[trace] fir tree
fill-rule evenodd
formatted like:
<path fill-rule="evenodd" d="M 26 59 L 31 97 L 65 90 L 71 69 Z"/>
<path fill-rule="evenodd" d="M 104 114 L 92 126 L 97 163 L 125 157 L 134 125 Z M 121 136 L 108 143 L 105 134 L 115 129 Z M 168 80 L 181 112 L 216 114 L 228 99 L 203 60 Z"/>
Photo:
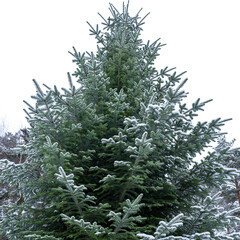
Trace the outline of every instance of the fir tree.
<path fill-rule="evenodd" d="M 237 175 L 231 178 L 222 185 L 221 190 L 221 196 L 223 197 L 221 202 L 221 206 L 223 207 L 225 211 L 229 211 L 236 208 L 240 206 L 240 201 L 239 182 L 239 173 Z M 232 168 L 236 168 L 239 172 L 240 169 L 240 154 L 239 149 L 233 149 L 232 152 L 231 156 L 228 157 L 225 162 L 226 167 Z M 229 142 L 226 141 L 226 137 L 225 136 L 221 136 L 218 140 L 218 144 L 216 148 L 217 153 L 220 155 L 225 151 L 233 147 L 235 140 L 233 140 Z M 236 231 L 240 231 L 240 227 L 238 223 L 232 223 L 234 224 L 230 224 L 227 228 L 227 231 L 230 233 Z M 235 216 L 240 217 L 240 213 L 238 212 L 234 214 Z"/>
<path fill-rule="evenodd" d="M 75 73 L 76 83 L 68 73 L 69 88 L 60 90 L 56 86 L 52 88 L 44 84 L 44 89 L 34 80 L 36 88 L 35 107 L 26 102 L 28 107 L 26 111 L 30 131 L 29 142 L 20 150 L 29 157 L 24 163 L 15 164 L 6 160 L 1 161 L 1 182 L 7 182 L 14 188 L 14 194 L 19 197 L 19 201 L 10 203 L 4 206 L 0 233 L 7 235 L 9 240 L 18 239 L 122 239 L 183 239 L 229 239 L 233 240 L 239 233 L 226 234 L 221 232 L 232 221 L 239 221 L 228 212 L 223 213 L 220 209 L 211 207 L 216 198 L 209 195 L 213 188 L 217 188 L 238 172 L 234 168 L 225 168 L 224 163 L 232 152 L 229 148 L 220 155 L 214 150 L 210 152 L 199 162 L 195 161 L 196 155 L 202 152 L 221 135 L 220 130 L 226 121 L 218 118 L 209 122 L 192 122 L 203 108 L 210 100 L 204 101 L 197 100 L 189 107 L 184 101 L 187 95 L 183 89 L 187 79 L 182 78 L 185 73 L 176 73 L 175 69 L 166 67 L 158 71 L 153 64 L 163 44 L 158 41 L 144 43 L 140 38 L 145 17 L 140 18 L 140 11 L 132 18 L 129 13 L 129 4 L 124 5 L 121 13 L 110 3 L 111 16 L 107 19 L 100 15 L 103 21 L 103 28 L 90 26 L 90 34 L 97 39 L 97 53 L 79 53 L 74 47 L 71 53 L 77 66 Z"/>
<path fill-rule="evenodd" d="M 21 153 L 17 151 L 16 147 L 19 145 L 24 145 L 22 144 L 27 143 L 28 133 L 27 129 L 22 129 L 20 130 L 14 134 L 10 132 L 6 132 L 3 136 L 0 136 L 0 159 L 6 159 L 10 161 L 10 162 L 21 163 L 25 161 L 26 157 L 26 155 Z M 19 199 L 11 192 L 15 190 L 7 184 L 1 184 L 0 182 L 0 206 L 2 206 L 8 204 L 8 202 L 12 201 L 16 201 Z M 4 235 L 0 235 L 0 239 L 5 239 Z M 0 215 L 2 215 L 2 210 L 0 207 Z"/>

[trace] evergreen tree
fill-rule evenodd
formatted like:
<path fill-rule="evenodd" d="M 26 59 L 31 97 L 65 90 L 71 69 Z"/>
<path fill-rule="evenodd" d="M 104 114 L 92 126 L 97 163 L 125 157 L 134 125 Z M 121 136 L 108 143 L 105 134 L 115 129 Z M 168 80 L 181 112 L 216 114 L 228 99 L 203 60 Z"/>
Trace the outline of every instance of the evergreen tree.
<path fill-rule="evenodd" d="M 25 161 L 26 157 L 26 155 L 19 152 L 14 149 L 19 145 L 23 145 L 21 144 L 27 143 L 28 133 L 27 129 L 22 129 L 20 130 L 14 134 L 9 132 L 4 133 L 4 135 L 0 136 L 0 159 L 7 159 L 15 163 L 21 163 Z M 11 193 L 13 189 L 7 184 L 1 184 L 0 182 L 0 206 L 6 205 L 9 201 L 17 201 L 16 196 L 12 195 Z M 0 235 L 0 239 L 5 239 L 4 235 Z M 2 209 L 0 209 L 0 215 L 2 215 Z"/>
<path fill-rule="evenodd" d="M 223 197 L 221 202 L 221 206 L 223 207 L 225 211 L 229 211 L 236 208 L 240 206 L 240 198 L 239 179 L 239 174 L 229 179 L 226 183 L 222 185 L 221 190 L 221 196 Z M 239 169 L 237 170 L 240 171 L 240 154 L 239 149 L 233 149 L 233 154 L 227 158 L 225 164 L 227 167 Z M 221 136 L 218 140 L 218 144 L 216 148 L 216 150 L 220 156 L 224 151 L 225 151 L 233 146 L 235 140 L 230 141 L 232 142 L 227 142 L 225 136 Z M 240 231 L 240 227 L 239 224 L 233 223 L 228 226 L 228 232 L 230 233 L 234 231 Z M 240 213 L 238 212 L 234 214 L 235 216 L 240 217 Z"/>
<path fill-rule="evenodd" d="M 103 29 L 90 25 L 90 34 L 97 38 L 97 53 L 80 53 L 73 47 L 72 55 L 77 66 L 74 76 L 78 80 L 74 83 L 68 73 L 69 89 L 59 90 L 56 86 L 52 88 L 44 84 L 44 91 L 34 79 L 36 88 L 35 107 L 26 102 L 28 109 L 26 113 L 30 128 L 29 142 L 19 149 L 29 157 L 24 163 L 15 164 L 7 160 L 1 160 L 1 182 L 7 182 L 14 188 L 14 194 L 19 197 L 19 201 L 10 203 L 4 206 L 0 232 L 7 236 L 9 240 L 18 239 L 105 239 L 183 239 L 237 239 L 238 233 L 228 234 L 221 232 L 232 221 L 240 220 L 231 216 L 232 212 L 223 212 L 212 203 L 218 201 L 218 195 L 210 196 L 211 190 L 220 186 L 231 176 L 235 176 L 238 172 L 233 168 L 226 168 L 223 164 L 232 153 L 229 148 L 220 155 L 214 150 L 199 162 L 195 161 L 197 154 L 201 153 L 221 135 L 220 130 L 226 121 L 219 118 L 211 121 L 192 123 L 199 113 L 210 100 L 201 102 L 199 98 L 189 107 L 184 101 L 187 95 L 183 89 L 187 79 L 182 79 L 184 73 L 177 74 L 174 68 L 165 67 L 159 71 L 153 65 L 163 44 L 158 41 L 143 43 L 140 37 L 145 18 L 140 18 L 140 10 L 135 16 L 131 17 L 128 10 L 129 4 L 123 6 L 122 13 L 110 4 L 111 17 L 106 19 L 101 15 L 103 22 Z"/>

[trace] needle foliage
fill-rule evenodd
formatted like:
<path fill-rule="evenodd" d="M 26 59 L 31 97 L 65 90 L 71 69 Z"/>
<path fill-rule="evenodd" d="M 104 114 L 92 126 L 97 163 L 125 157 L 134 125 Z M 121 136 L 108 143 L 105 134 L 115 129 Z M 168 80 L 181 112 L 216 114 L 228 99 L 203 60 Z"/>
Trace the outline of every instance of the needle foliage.
<path fill-rule="evenodd" d="M 232 153 L 229 148 L 220 155 L 213 150 L 196 162 L 196 157 L 203 152 L 221 135 L 220 130 L 226 121 L 218 118 L 211 121 L 199 122 L 195 120 L 198 114 L 210 100 L 202 101 L 198 98 L 191 104 L 186 104 L 187 93 L 183 90 L 187 80 L 184 73 L 177 73 L 174 68 L 164 67 L 157 71 L 154 63 L 163 45 L 159 40 L 144 43 L 141 37 L 142 29 L 146 17 L 141 17 L 141 10 L 133 16 L 129 14 L 129 4 L 124 4 L 121 12 L 110 3 L 110 17 L 106 18 L 99 14 L 103 23 L 94 27 L 89 23 L 90 34 L 95 37 L 97 44 L 97 53 L 89 52 L 79 53 L 75 48 L 70 52 L 76 65 L 75 78 L 68 74 L 69 88 L 59 90 L 56 86 L 52 88 L 46 85 L 42 87 L 34 80 L 36 88 L 35 105 L 27 104 L 26 114 L 29 124 L 30 141 L 19 149 L 28 156 L 24 163 L 15 164 L 6 160 L 1 160 L 1 181 L 10 184 L 13 193 L 20 200 L 4 205 L 0 222 L 0 231 L 8 240 L 23 239 L 70 240 L 87 239 L 129 239 L 160 239 L 164 240 L 179 239 L 185 240 L 212 239 L 239 239 L 237 233 L 226 235 L 226 228 L 230 221 L 239 221 L 217 206 L 218 196 L 211 196 L 211 189 L 216 189 L 237 173 L 235 169 L 225 167 L 223 163 Z"/>

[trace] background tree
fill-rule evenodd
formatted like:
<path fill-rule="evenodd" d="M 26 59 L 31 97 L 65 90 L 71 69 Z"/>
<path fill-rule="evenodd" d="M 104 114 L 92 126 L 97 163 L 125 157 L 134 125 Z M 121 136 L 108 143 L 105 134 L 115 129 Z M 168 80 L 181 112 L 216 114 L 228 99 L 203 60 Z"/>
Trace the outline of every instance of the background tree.
<path fill-rule="evenodd" d="M 228 211 L 240 206 L 240 198 L 239 179 L 239 174 L 229 179 L 226 183 L 222 185 L 222 193 L 223 199 L 222 197 L 221 205 L 224 209 L 224 210 Z M 233 154 L 226 159 L 225 163 L 226 167 L 235 168 L 239 171 L 240 167 L 240 154 L 239 149 L 233 149 Z M 218 140 L 218 144 L 216 148 L 216 151 L 220 154 L 227 149 L 231 148 L 236 140 L 229 141 L 231 142 L 226 141 L 226 137 L 225 136 L 221 136 Z M 240 231 L 239 224 L 228 225 L 228 231 L 229 233 L 235 230 L 236 231 Z M 236 216 L 240 217 L 240 215 L 238 211 L 235 215 Z"/>
<path fill-rule="evenodd" d="M 19 145 L 22 145 L 27 143 L 29 135 L 27 129 L 22 129 L 20 130 L 14 134 L 9 132 L 4 133 L 0 138 L 0 159 L 7 159 L 7 160 L 18 164 L 24 162 L 26 158 L 26 155 L 21 153 L 22 152 L 18 153 L 15 148 Z M 12 195 L 11 196 L 12 188 L 7 184 L 1 184 L 0 182 L 0 206 L 6 205 L 7 203 L 13 201 L 17 201 L 16 196 Z M 6 238 L 4 236 L 0 236 L 1 240 Z M 0 209 L 0 214 L 2 214 L 2 212 Z"/>
<path fill-rule="evenodd" d="M 128 10 L 129 4 L 123 6 L 122 13 L 110 4 L 111 16 L 106 19 L 100 15 L 103 21 L 103 29 L 90 25 L 90 34 L 95 36 L 98 45 L 96 54 L 88 52 L 81 54 L 73 47 L 72 55 L 77 66 L 74 76 L 78 79 L 75 84 L 68 73 L 69 89 L 60 90 L 44 85 L 44 91 L 34 79 L 36 88 L 35 107 L 26 102 L 28 109 L 26 113 L 30 128 L 29 142 L 19 149 L 29 157 L 24 163 L 16 164 L 6 160 L 1 161 L 1 180 L 17 187 L 14 193 L 21 201 L 10 203 L 3 208 L 4 214 L 1 219 L 2 231 L 11 239 L 140 239 L 229 239 L 233 240 L 239 233 L 228 234 L 219 232 L 231 222 L 240 220 L 231 215 L 233 211 L 223 213 L 215 203 L 219 200 L 218 195 L 210 196 L 212 189 L 221 186 L 229 177 L 237 174 L 236 169 L 224 167 L 225 160 L 233 153 L 229 148 L 219 154 L 213 150 L 199 162 L 195 161 L 196 155 L 202 152 L 221 135 L 219 131 L 227 120 L 216 119 L 209 122 L 192 122 L 208 101 L 197 100 L 189 107 L 184 101 L 187 95 L 183 89 L 187 79 L 182 79 L 184 73 L 177 74 L 174 68 L 165 67 L 158 71 L 153 65 L 162 45 L 158 40 L 144 44 L 140 37 L 145 17 L 140 19 L 140 10 L 135 16 L 131 17 Z"/>

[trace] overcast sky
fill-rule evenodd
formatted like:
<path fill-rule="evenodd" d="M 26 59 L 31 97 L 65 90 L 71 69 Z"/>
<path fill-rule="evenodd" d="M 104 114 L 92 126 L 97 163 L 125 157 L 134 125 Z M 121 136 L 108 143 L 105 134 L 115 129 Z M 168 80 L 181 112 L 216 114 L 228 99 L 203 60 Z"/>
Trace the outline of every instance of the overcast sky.
<path fill-rule="evenodd" d="M 203 100 L 211 99 L 215 100 L 207 105 L 204 112 L 200 116 L 200 120 L 210 120 L 218 117 L 234 119 L 223 129 L 229 133 L 228 141 L 236 137 L 238 146 L 240 146 L 240 113 L 239 104 L 240 96 L 239 92 L 240 82 L 239 70 L 240 66 L 240 0 L 130 0 L 130 12 L 134 14 L 143 7 L 142 16 L 150 12 L 143 29 L 143 39 L 153 41 L 160 37 L 162 43 L 168 44 L 161 50 L 161 54 L 156 64 L 157 70 L 166 66 L 177 67 L 177 72 L 188 71 L 185 75 L 189 80 L 185 88 L 189 93 L 189 104 L 199 97 Z M 0 1 L 0 119 L 0 125 L 5 122 L 5 130 L 16 131 L 21 127 L 27 126 L 25 119 L 23 100 L 30 101 L 30 96 L 36 93 L 31 79 L 36 79 L 40 84 L 44 83 L 50 86 L 56 85 L 60 88 L 67 86 L 67 72 L 73 73 L 75 67 L 69 52 L 74 45 L 78 51 L 95 51 L 96 47 L 94 38 L 89 35 L 87 21 L 94 25 L 101 22 L 101 18 L 96 13 L 100 12 L 104 17 L 109 17 L 108 0 L 17 0 Z M 110 1 L 118 8 L 122 8 L 122 1 L 118 0 Z"/>

